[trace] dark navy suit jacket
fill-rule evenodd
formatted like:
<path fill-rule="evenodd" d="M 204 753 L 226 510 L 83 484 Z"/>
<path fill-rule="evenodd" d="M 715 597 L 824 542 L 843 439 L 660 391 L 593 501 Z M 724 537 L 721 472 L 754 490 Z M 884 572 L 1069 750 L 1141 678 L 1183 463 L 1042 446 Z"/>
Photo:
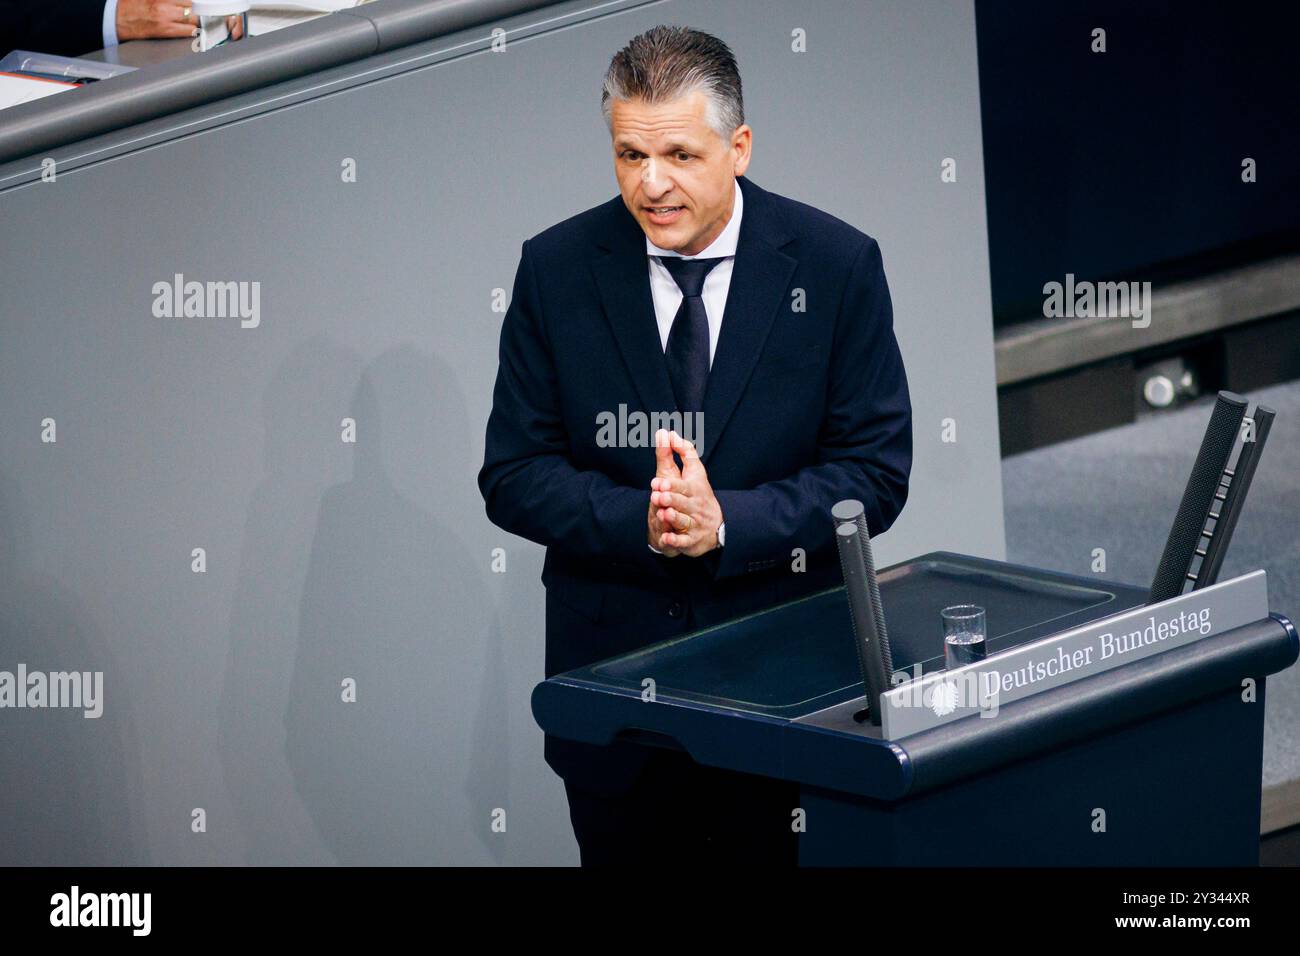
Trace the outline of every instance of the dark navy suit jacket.
<path fill-rule="evenodd" d="M 733 272 L 704 402 L 700 455 L 726 521 L 726 546 L 701 558 L 659 556 L 647 547 L 648 484 L 656 471 L 652 428 L 639 447 L 609 446 L 609 416 L 673 412 L 675 405 L 650 293 L 645 235 L 619 196 L 525 240 L 500 341 L 499 364 L 479 481 L 490 521 L 508 531 L 546 546 L 546 676 L 562 672 L 841 583 L 829 508 L 844 497 L 863 500 L 873 536 L 888 529 L 905 504 L 912 457 L 911 408 L 879 246 L 868 234 L 808 205 L 768 192 L 741 176 L 744 205 Z M 560 775 L 592 791 L 623 789 L 640 771 L 645 748 L 628 744 L 606 750 L 546 737 L 546 760 Z"/>
<path fill-rule="evenodd" d="M 103 45 L 102 22 L 105 0 L 0 0 L 0 57 L 17 48 L 41 53 L 77 56 L 101 49 Z"/>

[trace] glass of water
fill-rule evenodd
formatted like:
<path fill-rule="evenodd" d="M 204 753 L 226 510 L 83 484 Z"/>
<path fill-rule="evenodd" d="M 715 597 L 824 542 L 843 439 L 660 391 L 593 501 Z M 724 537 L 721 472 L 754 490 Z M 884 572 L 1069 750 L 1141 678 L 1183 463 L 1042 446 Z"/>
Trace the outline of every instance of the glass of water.
<path fill-rule="evenodd" d="M 199 31 L 194 48 L 197 52 L 207 51 L 233 38 L 230 30 L 233 20 L 238 19 L 242 28 L 242 38 L 249 36 L 248 15 L 251 5 L 251 0 L 187 0 L 183 5 L 189 7 L 198 20 Z"/>
<path fill-rule="evenodd" d="M 949 670 L 982 659 L 986 657 L 986 622 L 985 609 L 975 605 L 955 605 L 943 609 L 941 613 L 944 631 L 945 665 Z"/>

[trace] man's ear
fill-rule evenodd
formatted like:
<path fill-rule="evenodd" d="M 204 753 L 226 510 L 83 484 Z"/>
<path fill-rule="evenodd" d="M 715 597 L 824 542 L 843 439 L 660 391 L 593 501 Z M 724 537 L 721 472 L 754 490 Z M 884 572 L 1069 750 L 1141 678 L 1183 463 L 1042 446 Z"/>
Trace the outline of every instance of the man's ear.
<path fill-rule="evenodd" d="M 733 168 L 735 177 L 744 176 L 749 164 L 752 153 L 752 129 L 746 124 L 742 124 L 732 135 L 731 145 L 736 157 Z"/>

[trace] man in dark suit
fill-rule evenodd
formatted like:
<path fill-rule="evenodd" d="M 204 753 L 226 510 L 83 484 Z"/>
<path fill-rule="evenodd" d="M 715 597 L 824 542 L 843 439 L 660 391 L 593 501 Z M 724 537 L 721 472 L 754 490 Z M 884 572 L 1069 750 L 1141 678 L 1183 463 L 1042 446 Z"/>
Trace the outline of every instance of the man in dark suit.
<path fill-rule="evenodd" d="M 862 499 L 873 536 L 886 531 L 905 504 L 911 461 L 911 407 L 879 248 L 872 238 L 826 213 L 762 189 L 744 177 L 752 150 L 735 59 L 721 40 L 683 27 L 655 27 L 615 55 L 605 79 L 604 103 L 621 195 L 526 240 L 501 334 L 498 372 L 479 483 L 492 522 L 545 547 L 547 677 L 841 583 L 828 510 L 840 498 Z M 546 737 L 545 759 L 564 779 L 583 864 L 640 861 L 655 853 L 679 861 L 794 863 L 798 846 L 792 823 L 797 791 L 787 783 L 697 766 L 680 752 L 625 742 L 602 748 Z"/>

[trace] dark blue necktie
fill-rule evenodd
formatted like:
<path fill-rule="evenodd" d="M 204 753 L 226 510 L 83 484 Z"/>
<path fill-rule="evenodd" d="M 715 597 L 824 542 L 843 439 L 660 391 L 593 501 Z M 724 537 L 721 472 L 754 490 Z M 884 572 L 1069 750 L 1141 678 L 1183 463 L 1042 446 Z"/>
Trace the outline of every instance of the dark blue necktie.
<path fill-rule="evenodd" d="M 706 384 L 709 371 L 709 331 L 707 315 L 701 295 L 706 276 L 723 258 L 689 259 L 663 256 L 658 259 L 667 268 L 684 296 L 675 316 L 669 333 L 665 356 L 678 411 L 685 415 L 702 411 Z"/>

